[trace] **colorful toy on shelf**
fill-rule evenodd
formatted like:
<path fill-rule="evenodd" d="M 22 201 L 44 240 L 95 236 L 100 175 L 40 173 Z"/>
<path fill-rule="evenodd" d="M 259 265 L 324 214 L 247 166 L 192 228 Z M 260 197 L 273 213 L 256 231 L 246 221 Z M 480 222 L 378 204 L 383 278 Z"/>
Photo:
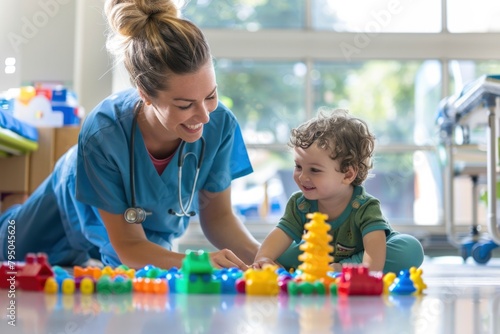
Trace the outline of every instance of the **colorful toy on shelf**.
<path fill-rule="evenodd" d="M 197 293 L 216 294 L 221 292 L 221 282 L 213 279 L 212 275 L 214 271 L 211 262 L 210 264 L 209 254 L 203 251 L 193 252 L 195 251 L 188 250 L 185 257 L 182 262 L 181 272 L 182 276 L 176 279 L 176 291 L 179 293 Z"/>
<path fill-rule="evenodd" d="M 25 86 L 15 89 L 10 89 L 7 94 L 10 98 L 11 103 L 2 105 L 9 107 L 16 118 L 30 125 L 38 127 L 58 127 L 75 125 L 79 125 L 84 113 L 83 108 L 79 107 L 74 93 L 61 85 L 37 84 L 33 86 Z"/>
<path fill-rule="evenodd" d="M 368 267 L 364 265 L 348 264 L 343 264 L 342 271 L 337 283 L 337 291 L 339 295 L 382 295 L 383 289 L 382 272 L 378 272 L 370 273 Z"/>
<path fill-rule="evenodd" d="M 328 232 L 332 227 L 326 223 L 328 216 L 317 212 L 306 215 L 311 220 L 305 224 L 305 228 L 307 231 L 302 238 L 305 242 L 299 246 L 303 253 L 299 256 L 299 260 L 302 261 L 298 268 L 302 273 L 299 279 L 306 282 L 314 282 L 322 279 L 328 281 L 332 281 L 327 274 L 331 269 L 329 265 L 333 260 L 333 257 L 329 254 L 333 252 L 333 247 L 329 244 L 333 238 Z"/>
<path fill-rule="evenodd" d="M 54 273 L 51 267 L 48 262 L 46 253 L 28 253 L 25 257 L 25 263 L 21 270 L 17 274 L 16 278 L 19 290 L 38 291 L 43 291 L 44 289 L 46 280 L 50 277 L 54 277 Z"/>

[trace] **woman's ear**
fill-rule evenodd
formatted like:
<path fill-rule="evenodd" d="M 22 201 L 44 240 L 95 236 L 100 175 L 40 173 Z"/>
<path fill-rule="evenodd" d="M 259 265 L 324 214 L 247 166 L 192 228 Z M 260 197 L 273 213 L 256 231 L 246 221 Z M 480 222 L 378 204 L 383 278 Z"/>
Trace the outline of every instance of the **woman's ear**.
<path fill-rule="evenodd" d="M 139 95 L 141 99 L 144 103 L 144 104 L 149 106 L 150 104 L 151 106 L 151 102 L 147 95 L 143 93 L 143 92 L 139 90 Z"/>
<path fill-rule="evenodd" d="M 353 166 L 349 166 L 347 171 L 344 175 L 344 180 L 342 181 L 346 184 L 350 184 L 354 181 L 357 176 L 357 171 Z"/>

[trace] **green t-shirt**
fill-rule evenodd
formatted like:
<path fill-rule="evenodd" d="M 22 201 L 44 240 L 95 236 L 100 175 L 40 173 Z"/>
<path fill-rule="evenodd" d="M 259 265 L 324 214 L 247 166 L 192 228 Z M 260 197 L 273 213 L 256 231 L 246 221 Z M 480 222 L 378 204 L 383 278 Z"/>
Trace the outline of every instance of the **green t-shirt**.
<path fill-rule="evenodd" d="M 334 262 L 338 262 L 364 250 L 363 242 L 362 238 L 368 233 L 379 230 L 384 230 L 387 238 L 388 239 L 396 233 L 381 212 L 380 201 L 366 192 L 363 186 L 355 186 L 350 203 L 344 210 L 340 216 L 336 219 L 328 221 L 331 227 L 330 233 L 333 238 L 331 244 L 334 248 Z M 305 214 L 309 213 L 318 212 L 318 204 L 317 200 L 307 200 L 300 191 L 293 194 L 288 201 L 285 211 L 277 226 L 290 236 L 297 243 L 301 242 L 305 230 L 304 226 L 308 221 Z"/>

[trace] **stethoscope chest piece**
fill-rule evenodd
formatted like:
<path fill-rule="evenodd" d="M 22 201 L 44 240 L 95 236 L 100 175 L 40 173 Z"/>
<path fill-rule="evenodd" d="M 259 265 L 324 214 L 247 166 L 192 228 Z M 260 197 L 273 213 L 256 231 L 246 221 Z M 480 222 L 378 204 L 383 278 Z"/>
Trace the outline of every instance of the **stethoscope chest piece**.
<path fill-rule="evenodd" d="M 124 213 L 124 218 L 127 223 L 132 224 L 141 224 L 147 218 L 145 217 L 149 214 L 142 208 L 138 207 L 129 207 Z"/>

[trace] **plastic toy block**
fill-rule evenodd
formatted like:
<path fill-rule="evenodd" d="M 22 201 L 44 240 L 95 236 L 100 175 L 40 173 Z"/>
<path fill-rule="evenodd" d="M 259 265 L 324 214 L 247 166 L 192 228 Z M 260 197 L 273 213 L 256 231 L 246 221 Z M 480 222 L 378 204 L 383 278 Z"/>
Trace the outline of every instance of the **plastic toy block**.
<path fill-rule="evenodd" d="M 278 285 L 279 287 L 281 292 L 285 294 L 288 294 L 288 282 L 292 281 L 292 276 L 280 275 L 278 277 Z"/>
<path fill-rule="evenodd" d="M 410 272 L 407 270 L 402 270 L 399 275 L 394 281 L 392 285 L 389 288 L 389 292 L 393 294 L 404 295 L 410 295 L 417 291 L 412 280 L 410 278 Z"/>
<path fill-rule="evenodd" d="M 147 265 L 141 269 L 136 272 L 135 277 L 160 278 L 164 278 L 166 274 L 167 271 L 152 265 Z"/>
<path fill-rule="evenodd" d="M 141 277 L 133 279 L 133 290 L 137 292 L 150 293 L 163 294 L 168 292 L 168 283 L 166 279 L 155 278 L 153 279 Z"/>
<path fill-rule="evenodd" d="M 116 275 L 115 271 L 110 266 L 106 266 L 102 269 L 101 274 L 103 275 L 107 275 L 111 277 L 112 278 Z"/>
<path fill-rule="evenodd" d="M 193 274 L 189 275 L 184 275 L 176 279 L 176 293 L 188 293 L 211 294 L 219 294 L 221 291 L 221 282 L 212 279 L 211 275 L 205 274 Z"/>
<path fill-rule="evenodd" d="M 366 266 L 362 265 L 343 265 L 342 269 L 342 273 L 337 282 L 337 290 L 339 295 L 381 295 L 383 291 L 382 273 L 371 274 Z"/>
<path fill-rule="evenodd" d="M 125 276 L 131 279 L 135 278 L 136 272 L 134 269 L 131 269 L 124 265 L 121 265 L 116 268 L 115 269 L 115 274 Z"/>
<path fill-rule="evenodd" d="M 175 293 L 176 291 L 175 284 L 176 286 L 176 281 L 178 277 L 181 277 L 181 274 L 177 267 L 172 267 L 172 268 L 166 271 L 165 274 L 165 279 L 167 280 L 168 284 L 168 288 L 171 293 Z"/>
<path fill-rule="evenodd" d="M 80 292 L 85 295 L 89 295 L 93 293 L 95 289 L 95 283 L 93 279 L 89 277 L 83 277 L 80 282 L 79 287 Z"/>
<path fill-rule="evenodd" d="M 91 277 L 95 280 L 97 280 L 101 277 L 102 273 L 102 269 L 95 267 L 88 267 L 84 268 L 79 266 L 74 266 L 73 269 L 73 274 L 75 278 L 82 277 L 86 276 Z"/>
<path fill-rule="evenodd" d="M 333 237 L 327 232 L 332 228 L 325 220 L 329 218 L 327 215 L 316 212 L 306 216 L 311 220 L 303 226 L 307 231 L 303 236 L 304 243 L 298 247 L 304 252 L 297 257 L 302 263 L 298 268 L 302 271 L 301 281 L 314 282 L 320 279 L 327 279 L 327 273 L 332 270 L 329 265 L 333 261 L 333 257 L 328 254 L 333 253 L 333 247 L 329 244 Z"/>
<path fill-rule="evenodd" d="M 65 269 L 61 267 L 56 265 L 57 266 L 52 266 L 52 270 L 54 274 L 54 276 L 59 277 L 69 277 L 71 276 Z"/>
<path fill-rule="evenodd" d="M 115 276 L 111 283 L 111 289 L 112 293 L 116 294 L 131 293 L 133 289 L 132 280 L 130 279 L 126 276 L 116 275 L 118 276 Z"/>
<path fill-rule="evenodd" d="M 239 278 L 241 279 L 237 279 L 236 282 L 235 287 L 236 285 L 236 291 L 240 294 L 245 294 L 246 290 L 246 283 L 244 278 Z"/>
<path fill-rule="evenodd" d="M 210 262 L 209 254 L 203 251 L 193 252 L 195 251 L 188 250 L 185 257 L 182 262 L 181 273 L 181 277 L 176 278 L 176 292 L 181 293 L 204 293 L 211 294 L 220 293 L 221 289 L 221 281 L 213 279 L 212 275 L 214 269 Z"/>
<path fill-rule="evenodd" d="M 210 262 L 209 254 L 203 251 L 199 251 L 195 252 L 191 250 L 187 250 L 186 255 L 182 262 L 181 271 L 183 275 L 190 274 L 213 274 L 214 269 Z"/>
<path fill-rule="evenodd" d="M 221 284 L 221 293 L 226 294 L 237 294 L 236 285 L 236 281 L 243 276 L 243 272 L 238 268 L 224 268 L 219 270 L 214 271 L 213 275 L 216 280 L 220 280 Z"/>
<path fill-rule="evenodd" d="M 58 293 L 59 289 L 59 285 L 55 279 L 56 278 L 50 277 L 46 280 L 44 287 L 44 292 L 47 294 L 54 294 Z"/>
<path fill-rule="evenodd" d="M 61 287 L 61 291 L 62 293 L 67 295 L 72 294 L 74 294 L 75 290 L 75 282 L 73 278 L 65 278 L 62 282 Z"/>
<path fill-rule="evenodd" d="M 13 276 L 17 276 L 17 273 L 21 271 L 24 266 L 24 263 L 20 262 L 15 262 L 13 268 L 9 267 L 9 263 L 7 262 L 2 262 L 0 266 L 0 289 L 9 289 L 11 285 L 11 279 Z M 16 287 L 18 285 L 17 281 L 16 282 L 15 278 L 13 282 Z"/>
<path fill-rule="evenodd" d="M 320 281 L 312 282 L 304 281 L 298 282 L 290 280 L 287 285 L 287 290 L 289 295 L 293 296 L 302 295 L 324 295 L 328 292 L 326 284 Z"/>
<path fill-rule="evenodd" d="M 23 290 L 34 291 L 43 291 L 47 278 L 55 276 L 47 260 L 47 255 L 44 253 L 40 253 L 36 254 L 32 253 L 28 253 L 25 258 L 25 264 L 23 268 L 17 273 L 17 280 L 19 289 Z"/>
<path fill-rule="evenodd" d="M 338 294 L 338 288 L 337 283 L 331 283 L 329 286 L 329 291 L 330 295 L 335 296 L 339 295 Z"/>
<path fill-rule="evenodd" d="M 112 280 L 110 276 L 108 275 L 102 275 L 98 280 L 96 284 L 96 289 L 97 293 L 106 294 L 111 294 L 112 292 L 111 283 L 112 285 Z"/>
<path fill-rule="evenodd" d="M 389 272 L 383 276 L 383 293 L 387 295 L 388 293 L 389 295 L 389 288 L 393 283 L 396 278 L 396 274 L 392 272 Z"/>
<path fill-rule="evenodd" d="M 422 278 L 423 271 L 421 268 L 417 269 L 416 267 L 411 267 L 409 271 L 410 273 L 410 278 L 413 282 L 416 289 L 415 294 L 419 295 L 423 293 L 423 290 L 427 289 L 427 285 L 425 283 Z"/>
<path fill-rule="evenodd" d="M 280 291 L 278 284 L 278 275 L 276 272 L 277 266 L 268 265 L 264 265 L 263 269 L 253 269 L 253 268 L 246 270 L 243 276 L 246 282 L 245 287 L 245 291 L 247 295 L 268 295 L 272 296 L 277 295 Z"/>
<path fill-rule="evenodd" d="M 168 293 L 168 283 L 165 279 L 155 278 L 157 279 L 153 279 L 153 292 L 157 294 L 164 294 Z"/>

